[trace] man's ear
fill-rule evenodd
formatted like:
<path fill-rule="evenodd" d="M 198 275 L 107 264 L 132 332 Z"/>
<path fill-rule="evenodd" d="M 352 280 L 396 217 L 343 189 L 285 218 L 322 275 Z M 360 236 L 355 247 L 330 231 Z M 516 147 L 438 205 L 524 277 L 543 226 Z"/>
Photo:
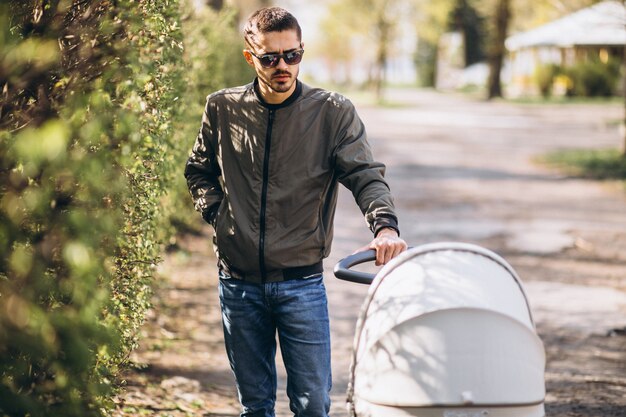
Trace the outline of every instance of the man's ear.
<path fill-rule="evenodd" d="M 243 52 L 244 57 L 247 62 L 250 66 L 254 67 L 254 64 L 252 55 L 248 50 L 244 49 Z"/>

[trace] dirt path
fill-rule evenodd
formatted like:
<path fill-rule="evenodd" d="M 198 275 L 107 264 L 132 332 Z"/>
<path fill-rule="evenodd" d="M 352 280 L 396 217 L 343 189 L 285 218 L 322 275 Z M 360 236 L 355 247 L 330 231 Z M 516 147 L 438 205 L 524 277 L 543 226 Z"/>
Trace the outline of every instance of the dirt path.
<path fill-rule="evenodd" d="M 626 336 L 610 330 L 626 327 L 626 194 L 620 184 L 567 178 L 532 163 L 533 156 L 562 147 L 600 147 L 617 145 L 620 141 L 614 123 L 621 115 L 620 105 L 534 106 L 477 102 L 458 97 L 427 92 L 395 91 L 389 97 L 397 105 L 382 109 L 360 107 L 377 157 L 387 163 L 389 180 L 395 193 L 404 238 L 413 245 L 438 241 L 461 241 L 475 243 L 495 251 L 510 262 L 524 281 L 548 357 L 546 410 L 548 416 L 561 417 L 579 416 L 594 417 L 626 416 Z M 154 311 L 145 329 L 146 335 L 134 359 L 146 367 L 129 375 L 127 392 L 119 398 L 118 416 L 234 416 L 239 414 L 232 378 L 223 351 L 216 290 L 216 279 L 208 236 L 189 236 L 183 240 L 180 251 L 168 255 L 160 270 L 165 279 L 157 294 Z M 330 270 L 336 261 L 370 239 L 363 220 L 347 192 L 342 194 L 336 219 L 336 235 L 332 255 L 326 263 L 331 316 L 334 379 L 332 416 L 345 416 L 344 399 L 355 320 L 367 288 L 333 279 Z M 290 416 L 284 394 L 284 377 L 280 377 L 277 416 Z"/>

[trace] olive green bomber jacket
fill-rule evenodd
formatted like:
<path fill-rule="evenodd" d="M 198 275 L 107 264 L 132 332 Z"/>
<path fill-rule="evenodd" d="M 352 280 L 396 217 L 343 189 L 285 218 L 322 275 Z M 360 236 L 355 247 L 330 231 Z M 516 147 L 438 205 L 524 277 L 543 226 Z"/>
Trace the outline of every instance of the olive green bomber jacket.
<path fill-rule="evenodd" d="M 265 103 L 257 92 L 256 81 L 247 85 L 222 90 L 208 96 L 201 128 L 185 168 L 185 175 L 195 207 L 215 229 L 214 241 L 220 264 L 250 276 L 260 276 L 263 282 L 275 271 L 316 264 L 329 255 L 333 233 L 333 223 L 339 182 L 350 190 L 375 235 L 383 226 L 398 229 L 391 193 L 384 177 L 384 165 L 373 160 L 363 124 L 350 101 L 338 94 L 311 87 L 298 81 L 295 92 L 283 103 L 276 105 Z"/>

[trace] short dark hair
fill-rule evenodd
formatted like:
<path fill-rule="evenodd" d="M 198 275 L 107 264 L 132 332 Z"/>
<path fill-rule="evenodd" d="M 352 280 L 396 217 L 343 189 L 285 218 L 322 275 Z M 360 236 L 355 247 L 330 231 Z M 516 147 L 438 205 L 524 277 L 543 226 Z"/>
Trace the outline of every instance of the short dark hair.
<path fill-rule="evenodd" d="M 296 18 L 285 9 L 278 7 L 271 7 L 258 10 L 249 17 L 244 28 L 244 37 L 247 43 L 251 46 L 257 43 L 255 39 L 257 33 L 280 32 L 287 30 L 296 30 L 299 40 L 301 40 L 301 28 Z"/>

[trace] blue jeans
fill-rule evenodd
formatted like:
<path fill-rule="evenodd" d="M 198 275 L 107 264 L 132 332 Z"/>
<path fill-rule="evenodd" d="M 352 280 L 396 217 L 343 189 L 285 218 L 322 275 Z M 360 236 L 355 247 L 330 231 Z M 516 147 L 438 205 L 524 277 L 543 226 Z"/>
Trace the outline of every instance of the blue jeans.
<path fill-rule="evenodd" d="M 275 357 L 277 348 L 276 339 L 277 334 L 287 374 L 287 394 L 289 398 L 291 411 L 298 417 L 312 416 L 327 417 L 330 406 L 331 373 L 330 354 L 330 336 L 326 292 L 321 274 L 308 278 L 262 284 L 252 283 L 232 278 L 220 273 L 219 291 L 226 349 L 230 364 L 235 376 L 239 397 L 243 410 L 241 417 L 254 416 L 273 417 L 277 386 Z"/>

